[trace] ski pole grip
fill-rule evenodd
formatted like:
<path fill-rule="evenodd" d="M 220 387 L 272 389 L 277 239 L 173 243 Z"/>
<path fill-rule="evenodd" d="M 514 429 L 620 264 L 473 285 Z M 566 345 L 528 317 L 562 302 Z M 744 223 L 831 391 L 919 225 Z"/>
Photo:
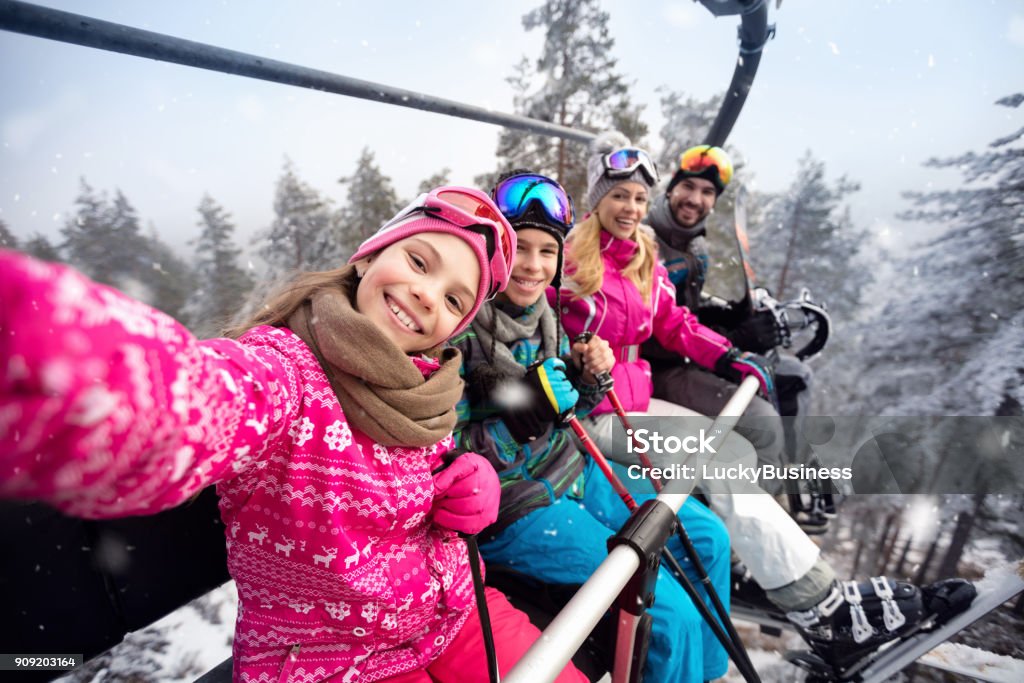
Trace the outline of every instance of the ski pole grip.
<path fill-rule="evenodd" d="M 610 372 L 606 371 L 595 376 L 600 390 L 606 392 L 611 391 L 614 386 L 614 381 Z M 573 340 L 573 343 L 581 342 L 586 344 L 595 336 L 592 331 L 586 330 L 577 335 Z"/>
<path fill-rule="evenodd" d="M 593 338 L 594 334 L 592 331 L 586 330 L 577 335 L 573 340 L 574 343 L 578 342 L 587 343 Z"/>

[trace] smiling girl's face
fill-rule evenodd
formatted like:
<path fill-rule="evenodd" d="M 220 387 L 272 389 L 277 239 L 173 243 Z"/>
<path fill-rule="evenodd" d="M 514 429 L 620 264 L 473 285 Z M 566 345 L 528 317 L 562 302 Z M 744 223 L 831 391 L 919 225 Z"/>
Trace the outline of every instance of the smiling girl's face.
<path fill-rule="evenodd" d="M 472 248 L 459 237 L 445 233 L 430 232 L 418 234 L 396 242 L 374 255 L 355 263 L 360 279 L 356 294 L 356 309 L 365 315 L 405 353 L 418 353 L 435 347 L 448 339 L 464 318 L 473 308 L 481 278 L 480 266 Z"/>

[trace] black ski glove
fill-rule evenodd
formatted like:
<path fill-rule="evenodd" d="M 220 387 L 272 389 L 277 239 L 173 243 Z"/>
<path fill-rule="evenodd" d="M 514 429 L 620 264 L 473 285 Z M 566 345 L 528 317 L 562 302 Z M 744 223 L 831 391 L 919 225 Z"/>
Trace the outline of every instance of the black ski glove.
<path fill-rule="evenodd" d="M 504 386 L 496 399 L 499 404 L 505 404 L 500 416 L 514 439 L 522 444 L 532 441 L 545 433 L 551 425 L 557 422 L 561 415 L 574 407 L 580 396 L 567 377 L 565 362 L 559 358 L 549 358 L 530 367 L 522 379 L 513 386 Z"/>
<path fill-rule="evenodd" d="M 758 353 L 764 353 L 780 345 L 782 340 L 779 328 L 774 314 L 769 310 L 760 310 L 754 312 L 734 328 L 728 331 L 725 335 L 735 346 L 747 351 Z"/>
<path fill-rule="evenodd" d="M 700 323 L 717 331 L 733 329 L 743 322 L 748 307 L 742 307 L 733 302 L 715 297 L 704 297 L 701 301 L 699 306 L 695 312 Z"/>

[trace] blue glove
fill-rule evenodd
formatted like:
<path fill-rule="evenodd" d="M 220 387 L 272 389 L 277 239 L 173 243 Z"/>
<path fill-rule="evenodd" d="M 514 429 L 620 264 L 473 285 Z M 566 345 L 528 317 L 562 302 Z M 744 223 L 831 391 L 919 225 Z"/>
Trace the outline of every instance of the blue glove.
<path fill-rule="evenodd" d="M 522 379 L 516 391 L 508 392 L 515 400 L 509 401 L 501 412 L 501 416 L 512 437 L 519 443 L 527 443 L 534 440 L 546 432 L 552 424 L 556 423 L 562 414 L 572 409 L 579 399 L 579 394 L 567 377 L 565 362 L 559 358 L 550 358 L 531 366 Z"/>

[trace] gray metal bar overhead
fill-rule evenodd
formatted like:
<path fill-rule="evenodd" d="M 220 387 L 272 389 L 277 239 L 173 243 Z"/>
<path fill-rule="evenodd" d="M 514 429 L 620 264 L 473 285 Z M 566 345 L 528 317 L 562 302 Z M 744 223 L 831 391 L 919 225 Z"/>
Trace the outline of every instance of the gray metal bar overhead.
<path fill-rule="evenodd" d="M 593 138 L 594 134 L 526 117 L 498 112 L 417 92 L 353 78 L 241 52 L 14 0 L 0 0 L 0 29 L 38 37 L 220 72 L 423 110 L 586 143 Z"/>

